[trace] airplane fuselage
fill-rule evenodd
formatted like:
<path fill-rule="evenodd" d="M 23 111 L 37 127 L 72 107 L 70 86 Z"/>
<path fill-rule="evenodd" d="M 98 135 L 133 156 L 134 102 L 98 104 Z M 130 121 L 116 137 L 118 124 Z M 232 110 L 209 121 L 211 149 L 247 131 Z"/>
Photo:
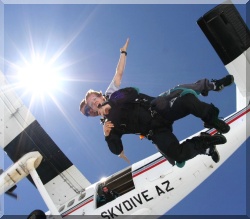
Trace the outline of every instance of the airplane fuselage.
<path fill-rule="evenodd" d="M 61 216 L 66 218 L 70 215 L 98 215 L 102 218 L 115 218 L 122 215 L 161 215 L 165 213 L 191 192 L 211 174 L 236 150 L 244 143 L 249 136 L 249 133 L 246 133 L 246 119 L 250 111 L 250 106 L 247 107 L 240 111 L 233 114 L 226 119 L 227 123 L 230 124 L 231 129 L 229 133 L 225 134 L 227 140 L 227 144 L 216 146 L 221 156 L 219 163 L 214 163 L 210 156 L 204 155 L 199 155 L 193 159 L 186 162 L 185 166 L 182 169 L 171 165 L 159 152 L 153 155 L 136 163 L 129 167 L 107 178 L 106 183 L 113 189 L 122 193 L 118 198 L 100 207 L 97 206 L 97 194 L 103 182 L 98 182 L 86 188 L 85 194 L 85 198 L 78 202 L 78 195 L 74 200 L 74 205 L 67 207 L 67 202 L 61 212 Z M 211 129 L 207 132 L 214 135 L 217 130 Z M 121 189 L 118 185 L 125 185 Z"/>

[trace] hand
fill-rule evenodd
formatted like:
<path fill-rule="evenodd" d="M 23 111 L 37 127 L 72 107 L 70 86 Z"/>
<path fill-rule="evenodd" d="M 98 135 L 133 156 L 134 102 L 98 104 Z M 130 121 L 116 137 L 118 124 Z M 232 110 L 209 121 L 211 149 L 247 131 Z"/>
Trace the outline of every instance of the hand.
<path fill-rule="evenodd" d="M 104 136 L 109 136 L 109 135 L 111 131 L 114 126 L 112 122 L 110 121 L 105 121 L 104 126 L 103 124 L 103 128 Z"/>
<path fill-rule="evenodd" d="M 119 156 L 118 154 L 119 157 L 123 159 L 127 162 L 130 163 L 129 159 L 127 158 L 123 150 L 120 154 Z"/>
<path fill-rule="evenodd" d="M 107 104 L 103 106 L 98 109 L 98 114 L 102 116 L 104 116 L 108 114 L 109 114 L 109 109 L 110 111 L 111 107 L 109 104 Z"/>
<path fill-rule="evenodd" d="M 129 43 L 129 39 L 128 37 L 125 44 L 120 50 L 120 52 L 125 51 L 127 51 L 127 48 Z"/>

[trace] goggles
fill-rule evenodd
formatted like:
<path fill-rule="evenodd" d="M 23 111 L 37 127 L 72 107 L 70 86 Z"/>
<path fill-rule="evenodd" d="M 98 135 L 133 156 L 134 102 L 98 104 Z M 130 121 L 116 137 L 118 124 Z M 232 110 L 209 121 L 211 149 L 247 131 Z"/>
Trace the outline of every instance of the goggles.
<path fill-rule="evenodd" d="M 91 109 L 89 105 L 86 105 L 84 109 L 84 115 L 88 117 L 89 115 L 90 117 L 90 109 Z"/>

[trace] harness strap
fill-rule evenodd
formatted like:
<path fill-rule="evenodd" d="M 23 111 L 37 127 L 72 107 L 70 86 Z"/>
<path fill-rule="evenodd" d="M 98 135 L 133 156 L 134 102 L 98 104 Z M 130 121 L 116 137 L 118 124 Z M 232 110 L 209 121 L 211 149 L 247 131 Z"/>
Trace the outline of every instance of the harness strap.
<path fill-rule="evenodd" d="M 181 97 L 189 93 L 190 93 L 196 96 L 197 97 L 199 97 L 197 96 L 201 93 L 192 89 L 185 88 L 179 87 L 175 87 L 177 88 L 170 89 L 170 92 L 166 95 L 168 95 L 173 92 L 177 90 L 182 90 L 182 91 L 179 96 Z"/>

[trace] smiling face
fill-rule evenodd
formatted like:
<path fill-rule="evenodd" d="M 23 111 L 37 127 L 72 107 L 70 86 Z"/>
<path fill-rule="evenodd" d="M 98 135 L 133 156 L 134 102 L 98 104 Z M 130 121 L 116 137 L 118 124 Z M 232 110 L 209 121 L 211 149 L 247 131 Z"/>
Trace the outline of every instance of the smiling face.
<path fill-rule="evenodd" d="M 89 117 L 93 117 L 98 116 L 98 112 L 93 110 L 93 109 L 88 106 L 85 99 L 83 99 L 80 104 L 80 112 L 86 116 Z"/>
<path fill-rule="evenodd" d="M 94 117 L 98 116 L 98 112 L 93 110 L 91 107 L 86 104 L 84 104 L 81 109 L 80 111 L 83 112 L 81 113 L 88 117 Z"/>
<path fill-rule="evenodd" d="M 102 104 L 105 100 L 105 98 L 101 95 L 97 95 L 93 93 L 94 94 L 89 94 L 86 98 L 86 99 L 88 106 L 90 106 L 93 110 L 94 111 L 98 111 L 98 106 Z"/>

